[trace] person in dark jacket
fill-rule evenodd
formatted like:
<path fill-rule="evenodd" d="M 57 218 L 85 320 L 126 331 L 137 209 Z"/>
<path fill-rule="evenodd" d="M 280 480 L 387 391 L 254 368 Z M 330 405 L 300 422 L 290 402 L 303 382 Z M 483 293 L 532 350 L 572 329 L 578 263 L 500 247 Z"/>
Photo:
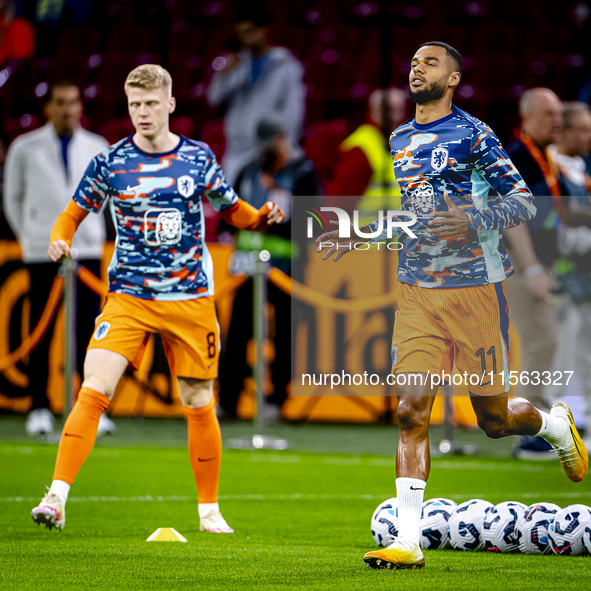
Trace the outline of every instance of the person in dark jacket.
<path fill-rule="evenodd" d="M 289 275 L 301 280 L 301 269 L 305 254 L 305 235 L 292 237 L 292 212 L 295 217 L 304 211 L 304 205 L 316 205 L 314 196 L 320 195 L 320 183 L 312 163 L 299 148 L 294 148 L 282 123 L 276 119 L 262 119 L 257 125 L 256 129 L 259 157 L 244 167 L 237 177 L 234 187 L 241 197 L 255 208 L 270 200 L 278 204 L 285 215 L 284 221 L 267 230 L 264 237 L 253 232 L 239 231 L 234 239 L 236 244 L 235 263 L 242 257 L 247 261 L 252 250 L 267 249 L 271 255 L 271 265 Z M 237 292 L 234 301 L 226 346 L 221 355 L 219 377 L 220 389 L 219 396 L 222 418 L 235 418 L 238 400 L 244 385 L 244 380 L 251 372 L 246 355 L 247 344 L 252 337 L 253 284 L 249 279 Z M 282 406 L 287 397 L 287 387 L 291 379 L 291 297 L 269 282 L 268 287 L 268 299 L 274 309 L 274 325 L 269 328 L 274 337 L 274 356 L 271 363 L 271 380 L 274 389 L 267 397 L 263 412 L 266 419 L 279 419 Z"/>

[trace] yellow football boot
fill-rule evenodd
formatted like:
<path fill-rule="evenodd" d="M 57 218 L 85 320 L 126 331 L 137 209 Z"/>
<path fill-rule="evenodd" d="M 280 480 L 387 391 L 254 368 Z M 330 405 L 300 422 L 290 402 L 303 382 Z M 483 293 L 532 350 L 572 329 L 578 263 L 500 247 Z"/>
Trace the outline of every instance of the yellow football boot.
<path fill-rule="evenodd" d="M 424 557 L 421 550 L 418 546 L 410 548 L 410 549 L 396 540 L 389 547 L 369 552 L 364 555 L 363 559 L 369 568 L 378 569 L 416 569 L 423 568 L 425 564 Z"/>
<path fill-rule="evenodd" d="M 559 444 L 553 446 L 559 458 L 565 472 L 569 479 L 575 482 L 579 482 L 583 480 L 586 474 L 588 466 L 588 452 L 575 426 L 571 411 L 569 407 L 561 403 L 557 403 L 551 407 L 550 414 L 555 417 L 559 417 L 566 421 L 567 427 L 563 441 Z"/>

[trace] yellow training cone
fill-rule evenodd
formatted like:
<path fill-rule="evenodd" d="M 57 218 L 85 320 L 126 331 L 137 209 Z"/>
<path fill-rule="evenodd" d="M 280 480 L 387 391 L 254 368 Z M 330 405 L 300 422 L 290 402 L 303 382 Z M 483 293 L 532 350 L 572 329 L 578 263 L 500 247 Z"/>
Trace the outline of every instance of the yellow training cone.
<path fill-rule="evenodd" d="M 149 542 L 155 541 L 172 542 L 187 542 L 187 539 L 178 532 L 173 528 L 159 528 L 146 540 Z"/>

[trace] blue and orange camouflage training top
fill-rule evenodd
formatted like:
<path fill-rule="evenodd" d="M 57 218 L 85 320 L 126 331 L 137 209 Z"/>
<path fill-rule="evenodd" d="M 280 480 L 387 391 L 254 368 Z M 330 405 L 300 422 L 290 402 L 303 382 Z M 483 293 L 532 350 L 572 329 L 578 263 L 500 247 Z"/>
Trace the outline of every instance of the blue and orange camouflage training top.
<path fill-rule="evenodd" d="M 100 152 L 92 159 L 74 195 L 77 204 L 88 211 L 98 213 L 104 201 L 110 197 L 111 212 L 117 233 L 115 249 L 109 268 L 109 291 L 151 300 L 185 300 L 214 295 L 213 264 L 205 243 L 202 198 L 206 196 L 217 212 L 237 202 L 238 196 L 226 181 L 213 153 L 207 144 L 181 136 L 178 146 L 170 152 L 157 154 L 143 152 L 134 143 L 131 136 Z"/>
<path fill-rule="evenodd" d="M 391 135 L 390 144 L 396 178 L 402 191 L 401 209 L 417 214 L 417 224 L 409 228 L 417 235 L 416 239 L 406 238 L 400 253 L 398 275 L 399 281 L 426 288 L 443 288 L 472 286 L 500 282 L 513 273 L 512 265 L 502 243 L 502 230 L 522 224 L 535 216 L 536 210 L 534 198 L 494 133 L 488 126 L 470 115 L 453 106 L 453 112 L 446 117 L 425 125 L 419 124 L 413 119 L 397 128 Z M 449 211 L 443 197 L 444 191 L 470 218 L 469 231 L 464 234 L 440 238 L 430 236 L 424 229 L 433 211 Z M 386 239 L 385 223 L 384 231 L 374 242 Z M 378 223 L 372 222 L 372 230 L 377 231 Z"/>

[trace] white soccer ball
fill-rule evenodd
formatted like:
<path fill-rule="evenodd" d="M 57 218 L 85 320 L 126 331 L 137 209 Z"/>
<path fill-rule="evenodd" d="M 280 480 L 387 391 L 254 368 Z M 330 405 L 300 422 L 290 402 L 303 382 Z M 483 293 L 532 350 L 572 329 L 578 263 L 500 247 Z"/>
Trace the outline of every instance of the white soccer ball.
<path fill-rule="evenodd" d="M 444 498 L 434 498 L 424 501 L 423 505 L 423 509 L 431 504 L 437 503 L 445 505 L 451 508 L 451 513 L 459 505 L 452 500 Z"/>
<path fill-rule="evenodd" d="M 393 543 L 394 539 L 398 536 L 398 503 L 397 498 L 391 498 L 381 503 L 373 513 L 371 521 L 371 533 L 377 545 L 382 547 L 386 547 Z"/>
<path fill-rule="evenodd" d="M 549 544 L 548 527 L 553 520 L 556 513 L 561 510 L 559 506 L 551 503 L 536 503 L 529 506 L 523 515 L 518 518 L 515 535 L 518 540 L 519 547 L 519 551 L 524 554 L 549 554 L 552 552 Z"/>
<path fill-rule="evenodd" d="M 443 499 L 431 499 L 423 503 L 420 522 L 420 547 L 423 549 L 443 549 L 449 546 L 449 530 L 448 521 L 456 506 L 454 502 Z"/>
<path fill-rule="evenodd" d="M 480 550 L 485 546 L 482 537 L 482 526 L 486 513 L 495 506 L 487 501 L 477 499 L 473 499 L 460 504 L 451 515 L 448 522 L 450 539 L 451 544 L 455 550 L 474 551 Z"/>
<path fill-rule="evenodd" d="M 583 535 L 583 544 L 588 554 L 591 554 L 591 525 L 586 525 L 585 528 Z"/>
<path fill-rule="evenodd" d="M 523 503 L 511 501 L 507 501 L 498 504 L 489 511 L 487 513 L 483 522 L 482 535 L 485 549 L 494 552 L 508 553 L 517 551 L 519 539 L 516 534 L 516 527 L 518 519 L 523 516 L 527 508 Z"/>
<path fill-rule="evenodd" d="M 587 554 L 587 550 L 583 539 L 586 533 L 587 528 L 591 528 L 591 508 L 581 504 L 574 504 L 560 510 L 556 514 L 554 519 L 550 524 L 548 530 L 551 548 L 554 554 L 561 555 L 577 556 Z"/>

